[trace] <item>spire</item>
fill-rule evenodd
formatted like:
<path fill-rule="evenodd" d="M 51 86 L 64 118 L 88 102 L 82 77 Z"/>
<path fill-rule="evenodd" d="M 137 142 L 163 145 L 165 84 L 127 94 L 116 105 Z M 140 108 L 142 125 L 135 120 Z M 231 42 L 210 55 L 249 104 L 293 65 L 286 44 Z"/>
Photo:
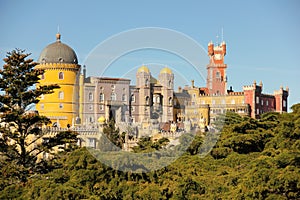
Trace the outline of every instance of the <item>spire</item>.
<path fill-rule="evenodd" d="M 56 35 L 56 41 L 59 42 L 60 42 L 61 36 L 62 35 L 58 32 Z"/>

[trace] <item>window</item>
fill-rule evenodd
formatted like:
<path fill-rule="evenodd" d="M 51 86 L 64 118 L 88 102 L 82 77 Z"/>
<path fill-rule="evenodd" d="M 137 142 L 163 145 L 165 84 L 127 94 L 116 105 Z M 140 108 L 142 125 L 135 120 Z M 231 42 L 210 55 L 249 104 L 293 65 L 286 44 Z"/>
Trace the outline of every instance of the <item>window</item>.
<path fill-rule="evenodd" d="M 171 87 L 172 86 L 172 82 L 171 79 L 168 83 L 168 87 Z"/>
<path fill-rule="evenodd" d="M 260 110 L 258 108 L 256 114 L 259 114 Z"/>
<path fill-rule="evenodd" d="M 94 118 L 92 117 L 93 116 L 89 117 L 89 122 L 92 123 L 94 122 Z"/>
<path fill-rule="evenodd" d="M 131 96 L 131 101 L 134 102 L 135 102 L 135 95 L 133 93 Z"/>
<path fill-rule="evenodd" d="M 215 100 L 212 100 L 212 104 L 215 104 Z"/>
<path fill-rule="evenodd" d="M 132 114 L 135 110 L 135 108 L 133 107 L 131 107 L 131 112 Z"/>
<path fill-rule="evenodd" d="M 102 102 L 104 102 L 104 94 L 102 93 L 100 93 L 99 97 L 99 101 Z"/>
<path fill-rule="evenodd" d="M 88 147 L 96 148 L 96 139 L 94 138 L 88 138 Z"/>
<path fill-rule="evenodd" d="M 266 100 L 266 104 L 268 107 L 269 103 L 268 100 Z"/>
<path fill-rule="evenodd" d="M 235 100 L 233 98 L 231 101 L 231 104 L 235 104 Z"/>
<path fill-rule="evenodd" d="M 219 79 L 221 78 L 220 73 L 221 72 L 216 72 L 216 78 Z"/>
<path fill-rule="evenodd" d="M 170 96 L 169 100 L 169 104 L 171 107 L 172 103 L 172 98 Z"/>
<path fill-rule="evenodd" d="M 146 105 L 149 105 L 149 96 L 146 96 L 145 101 Z"/>
<path fill-rule="evenodd" d="M 147 78 L 145 81 L 145 86 L 148 86 L 149 82 L 149 80 Z"/>
<path fill-rule="evenodd" d="M 201 104 L 205 104 L 205 100 L 201 100 Z"/>
<path fill-rule="evenodd" d="M 64 99 L 64 92 L 63 91 L 59 91 L 58 98 L 60 99 Z"/>
<path fill-rule="evenodd" d="M 116 101 L 116 93 L 111 93 L 111 99 L 112 101 Z"/>
<path fill-rule="evenodd" d="M 125 94 L 123 94 L 122 97 L 122 101 L 126 101 L 126 99 L 127 99 Z"/>
<path fill-rule="evenodd" d="M 44 109 L 44 104 L 40 104 L 40 109 L 44 110 L 42 109 Z"/>
<path fill-rule="evenodd" d="M 256 97 L 256 103 L 259 104 L 259 97 Z"/>
<path fill-rule="evenodd" d="M 104 109 L 104 105 L 100 105 L 100 110 L 103 111 Z"/>
<path fill-rule="evenodd" d="M 44 72 L 41 76 L 41 80 L 44 80 L 45 79 L 45 75 Z"/>
<path fill-rule="evenodd" d="M 59 105 L 60 110 L 61 109 L 63 109 L 63 104 L 61 102 Z"/>
<path fill-rule="evenodd" d="M 286 107 L 287 105 L 287 104 L 286 100 L 283 100 L 283 107 Z"/>
<path fill-rule="evenodd" d="M 224 105 L 226 103 L 224 99 L 223 98 L 222 103 Z"/>
<path fill-rule="evenodd" d="M 91 92 L 89 92 L 88 97 L 89 101 L 93 101 L 93 93 Z"/>
<path fill-rule="evenodd" d="M 264 101 L 262 99 L 261 101 L 261 105 L 263 106 L 264 105 Z"/>
<path fill-rule="evenodd" d="M 64 73 L 63 72 L 59 72 L 59 79 L 62 80 L 64 79 Z"/>
<path fill-rule="evenodd" d="M 111 85 L 111 89 L 114 90 L 115 89 L 115 85 Z"/>
<path fill-rule="evenodd" d="M 156 98 L 156 102 L 159 103 L 160 103 L 160 96 L 157 96 Z"/>
<path fill-rule="evenodd" d="M 89 110 L 92 111 L 93 109 L 93 105 L 89 105 Z"/>

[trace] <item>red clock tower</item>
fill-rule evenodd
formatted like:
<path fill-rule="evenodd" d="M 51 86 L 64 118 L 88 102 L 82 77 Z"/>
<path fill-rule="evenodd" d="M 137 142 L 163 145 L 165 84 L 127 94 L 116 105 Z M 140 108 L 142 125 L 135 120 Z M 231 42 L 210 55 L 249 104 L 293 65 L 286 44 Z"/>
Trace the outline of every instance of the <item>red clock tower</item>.
<path fill-rule="evenodd" d="M 223 41 L 220 45 L 214 46 L 214 45 L 211 41 L 208 45 L 208 55 L 210 59 L 210 61 L 208 65 L 207 66 L 207 88 L 210 95 L 223 95 L 227 93 L 227 81 L 226 70 L 227 66 L 224 62 L 224 57 L 226 54 L 226 43 Z"/>

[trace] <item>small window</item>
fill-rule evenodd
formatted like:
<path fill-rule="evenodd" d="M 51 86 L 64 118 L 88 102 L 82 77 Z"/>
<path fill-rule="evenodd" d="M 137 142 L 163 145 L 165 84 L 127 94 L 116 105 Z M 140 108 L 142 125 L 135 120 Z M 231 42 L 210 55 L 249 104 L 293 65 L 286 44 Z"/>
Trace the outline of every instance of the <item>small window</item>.
<path fill-rule="evenodd" d="M 111 99 L 112 101 L 116 101 L 116 93 L 111 93 Z"/>
<path fill-rule="evenodd" d="M 259 104 L 259 97 L 256 97 L 256 103 Z"/>
<path fill-rule="evenodd" d="M 59 91 L 58 98 L 60 99 L 64 99 L 64 92 L 63 91 Z"/>
<path fill-rule="evenodd" d="M 159 103 L 160 103 L 160 96 L 157 96 L 156 98 L 156 102 Z"/>
<path fill-rule="evenodd" d="M 168 85 L 168 87 L 172 87 L 172 82 L 173 81 L 169 80 Z"/>
<path fill-rule="evenodd" d="M 104 102 L 104 94 L 102 93 L 100 93 L 99 97 L 99 101 L 102 102 Z"/>
<path fill-rule="evenodd" d="M 216 78 L 219 79 L 221 78 L 220 73 L 221 72 L 216 72 Z"/>
<path fill-rule="evenodd" d="M 126 94 L 123 94 L 122 97 L 122 101 L 126 101 L 127 97 L 126 99 Z"/>
<path fill-rule="evenodd" d="M 261 101 L 261 105 L 263 106 L 264 105 L 264 101 L 262 99 Z"/>
<path fill-rule="evenodd" d="M 145 101 L 146 105 L 149 105 L 149 96 L 146 96 Z"/>
<path fill-rule="evenodd" d="M 91 91 L 88 96 L 89 101 L 93 101 L 93 93 Z"/>
<path fill-rule="evenodd" d="M 134 102 L 135 102 L 135 95 L 133 93 L 131 96 L 131 101 Z"/>
<path fill-rule="evenodd" d="M 89 122 L 92 123 L 94 122 L 94 118 L 93 117 L 89 117 Z"/>
<path fill-rule="evenodd" d="M 256 114 L 259 114 L 260 112 L 260 110 L 258 108 Z"/>
<path fill-rule="evenodd" d="M 268 107 L 269 103 L 268 100 L 266 100 L 266 104 Z"/>
<path fill-rule="evenodd" d="M 287 107 L 287 103 L 286 100 L 283 100 L 283 107 Z"/>
<path fill-rule="evenodd" d="M 145 81 L 145 86 L 148 86 L 149 82 L 149 80 L 147 78 Z"/>
<path fill-rule="evenodd" d="M 104 109 L 104 105 L 100 105 L 100 110 L 103 111 Z"/>
<path fill-rule="evenodd" d="M 60 110 L 61 109 L 63 109 L 63 104 L 61 102 L 59 105 Z"/>
<path fill-rule="evenodd" d="M 45 75 L 44 72 L 41 76 L 41 80 L 44 80 L 45 79 Z"/>
<path fill-rule="evenodd" d="M 40 104 L 40 109 L 43 110 L 44 108 L 44 104 Z"/>
<path fill-rule="evenodd" d="M 59 79 L 62 80 L 64 79 L 64 73 L 63 72 L 59 72 Z"/>
<path fill-rule="evenodd" d="M 89 105 L 89 110 L 92 111 L 93 109 L 93 105 Z"/>
<path fill-rule="evenodd" d="M 231 101 L 231 104 L 235 104 L 235 100 L 233 98 Z"/>
<path fill-rule="evenodd" d="M 223 98 L 222 103 L 223 105 L 226 104 L 225 100 Z"/>
<path fill-rule="evenodd" d="M 212 100 L 212 104 L 215 104 L 215 100 Z"/>
<path fill-rule="evenodd" d="M 88 138 L 88 146 L 94 148 L 96 148 L 96 139 L 94 138 Z"/>
<path fill-rule="evenodd" d="M 136 110 L 135 109 L 134 107 L 131 107 L 131 111 L 132 113 Z"/>
<path fill-rule="evenodd" d="M 169 100 L 169 104 L 171 107 L 172 103 L 172 98 L 170 96 Z"/>

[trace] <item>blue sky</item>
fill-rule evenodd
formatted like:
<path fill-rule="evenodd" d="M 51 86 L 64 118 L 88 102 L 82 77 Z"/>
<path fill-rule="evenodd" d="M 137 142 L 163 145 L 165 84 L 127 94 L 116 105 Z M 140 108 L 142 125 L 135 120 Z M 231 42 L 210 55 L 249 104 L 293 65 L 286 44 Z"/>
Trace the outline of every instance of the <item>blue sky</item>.
<path fill-rule="evenodd" d="M 31 52 L 33 58 L 37 59 L 40 53 L 45 46 L 55 41 L 55 35 L 59 25 L 59 30 L 62 35 L 62 41 L 70 46 L 76 51 L 80 64 L 83 64 L 96 46 L 112 36 L 131 29 L 146 27 L 158 27 L 175 30 L 184 34 L 193 39 L 206 49 L 208 41 L 217 41 L 216 35 L 220 38 L 222 27 L 224 32 L 223 37 L 227 44 L 227 53 L 225 61 L 228 65 L 228 85 L 232 85 L 234 90 L 241 91 L 243 85 L 252 84 L 253 80 L 263 81 L 265 93 L 272 93 L 282 85 L 290 88 L 289 106 L 300 101 L 300 49 L 300 2 L 296 0 L 289 0 L 219 1 L 203 1 L 199 0 L 189 1 L 172 1 L 168 0 L 162 1 L 153 0 L 149 1 L 69 1 L 48 0 L 44 1 L 36 0 L 19 1 L 15 0 L 0 0 L 0 57 L 3 58 L 7 52 L 17 47 Z M 158 51 L 141 51 L 128 54 L 114 63 L 114 72 L 118 75 L 119 69 L 128 65 L 135 67 L 144 63 L 157 63 L 169 65 L 176 65 L 176 61 L 183 61 L 170 54 L 162 53 Z M 87 67 L 88 75 L 97 75 L 102 68 L 95 63 Z M 196 79 L 196 85 L 204 86 L 204 80 L 191 73 L 187 79 Z M 178 63 L 178 73 L 186 71 L 184 62 Z"/>

